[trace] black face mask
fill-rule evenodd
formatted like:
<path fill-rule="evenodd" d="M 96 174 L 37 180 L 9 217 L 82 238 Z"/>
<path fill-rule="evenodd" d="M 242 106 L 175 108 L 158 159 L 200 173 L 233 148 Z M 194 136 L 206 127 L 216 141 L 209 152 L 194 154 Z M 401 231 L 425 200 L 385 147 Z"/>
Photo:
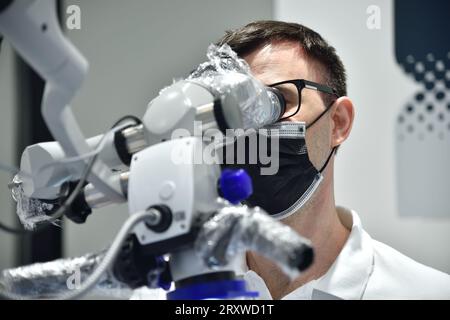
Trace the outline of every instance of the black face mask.
<path fill-rule="evenodd" d="M 226 162 L 234 164 L 224 164 L 223 168 L 244 169 L 251 176 L 253 184 L 253 193 L 244 203 L 250 206 L 260 206 L 272 216 L 278 219 L 285 218 L 299 210 L 311 197 L 323 179 L 322 173 L 337 148 L 333 148 L 321 169 L 317 170 L 309 159 L 305 140 L 306 126 L 304 122 L 282 122 L 268 126 L 256 133 L 240 137 L 233 143 L 234 155 L 237 155 L 237 145 L 241 142 L 245 147 L 245 163 L 241 164 L 237 163 L 237 156 Z M 263 162 L 260 156 L 260 139 L 269 139 L 266 144 L 269 158 L 279 156 L 278 173 L 270 175 L 264 175 L 262 170 L 268 168 L 267 159 Z M 250 151 L 258 150 L 256 163 L 249 158 Z M 309 128 L 326 113 L 327 109 L 307 128 Z M 271 139 L 278 139 L 278 143 L 272 143 Z M 224 155 L 228 154 L 225 148 Z M 257 136 L 252 139 L 252 135 Z M 257 146 L 254 145 L 257 140 Z"/>

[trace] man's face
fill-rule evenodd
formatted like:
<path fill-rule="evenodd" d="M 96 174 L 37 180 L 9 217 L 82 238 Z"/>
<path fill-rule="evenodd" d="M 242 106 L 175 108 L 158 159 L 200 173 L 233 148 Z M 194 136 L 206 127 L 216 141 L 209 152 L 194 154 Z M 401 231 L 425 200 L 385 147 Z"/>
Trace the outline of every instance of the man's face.
<path fill-rule="evenodd" d="M 299 45 L 291 42 L 280 42 L 269 44 L 259 49 L 244 57 L 244 58 L 250 66 L 253 75 L 266 85 L 268 85 L 287 80 L 298 79 L 303 79 L 321 83 L 320 70 L 320 66 L 312 60 L 307 58 Z M 332 124 L 328 113 L 306 131 L 306 141 L 309 157 L 311 161 L 318 170 L 321 167 L 331 149 L 331 136 Z M 303 121 L 307 125 L 311 123 L 324 111 L 326 107 L 318 92 L 310 89 L 303 89 L 301 95 L 301 103 L 300 112 L 285 121 Z"/>

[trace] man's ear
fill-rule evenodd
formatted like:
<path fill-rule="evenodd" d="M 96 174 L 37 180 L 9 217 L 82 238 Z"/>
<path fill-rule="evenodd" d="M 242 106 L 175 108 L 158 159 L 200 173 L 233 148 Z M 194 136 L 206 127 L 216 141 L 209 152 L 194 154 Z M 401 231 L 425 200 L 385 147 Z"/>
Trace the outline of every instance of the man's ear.
<path fill-rule="evenodd" d="M 331 118 L 333 122 L 332 133 L 332 147 L 340 145 L 346 140 L 350 133 L 352 127 L 355 114 L 353 104 L 351 100 L 345 96 L 337 99 L 334 106 L 332 110 Z"/>

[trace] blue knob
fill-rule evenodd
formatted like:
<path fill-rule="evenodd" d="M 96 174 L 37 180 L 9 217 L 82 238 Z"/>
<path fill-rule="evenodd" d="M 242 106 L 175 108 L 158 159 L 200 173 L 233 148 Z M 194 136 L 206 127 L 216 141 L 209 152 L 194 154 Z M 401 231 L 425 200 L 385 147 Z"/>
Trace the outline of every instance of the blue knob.
<path fill-rule="evenodd" d="M 232 204 L 237 204 L 242 201 L 248 198 L 253 192 L 252 182 L 250 177 L 245 170 L 241 169 L 235 170 L 230 169 L 226 169 L 222 171 L 219 183 L 222 196 Z"/>

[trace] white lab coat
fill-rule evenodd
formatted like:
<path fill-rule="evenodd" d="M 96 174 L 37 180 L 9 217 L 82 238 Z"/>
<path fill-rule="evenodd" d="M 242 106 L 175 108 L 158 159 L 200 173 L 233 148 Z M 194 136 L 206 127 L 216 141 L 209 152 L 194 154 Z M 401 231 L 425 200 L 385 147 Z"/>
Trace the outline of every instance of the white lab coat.
<path fill-rule="evenodd" d="M 351 231 L 348 239 L 339 255 L 327 273 L 320 278 L 309 282 L 290 293 L 283 298 L 293 300 L 308 299 L 450 299 L 450 275 L 433 269 L 417 262 L 409 258 L 392 248 L 378 241 L 372 239 L 363 228 L 358 214 L 354 211 L 339 207 L 338 212 L 341 222 Z M 245 258 L 242 257 L 240 273 L 244 276 L 249 290 L 260 292 L 260 299 L 272 299 L 269 291 L 262 278 L 253 271 L 249 270 L 245 264 Z M 131 299 L 165 299 L 165 292 L 161 290 L 140 289 L 135 292 Z"/>

